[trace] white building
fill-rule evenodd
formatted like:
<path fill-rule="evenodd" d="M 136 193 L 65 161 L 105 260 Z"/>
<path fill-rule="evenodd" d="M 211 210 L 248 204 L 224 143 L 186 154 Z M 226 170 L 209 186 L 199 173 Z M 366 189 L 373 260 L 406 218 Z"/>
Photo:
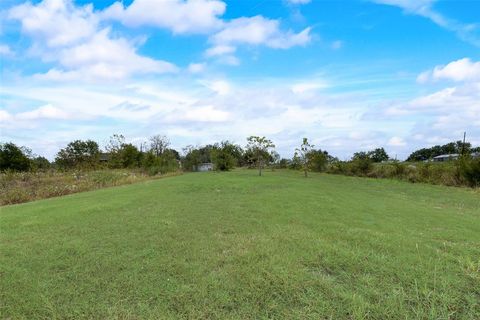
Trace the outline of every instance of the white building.
<path fill-rule="evenodd" d="M 203 163 L 196 166 L 195 165 L 194 171 L 202 172 L 211 171 L 213 170 L 213 163 Z"/>
<path fill-rule="evenodd" d="M 441 155 L 434 157 L 433 156 L 433 161 L 436 162 L 442 162 L 446 161 L 457 160 L 459 158 L 459 154 L 443 154 L 445 155 Z"/>

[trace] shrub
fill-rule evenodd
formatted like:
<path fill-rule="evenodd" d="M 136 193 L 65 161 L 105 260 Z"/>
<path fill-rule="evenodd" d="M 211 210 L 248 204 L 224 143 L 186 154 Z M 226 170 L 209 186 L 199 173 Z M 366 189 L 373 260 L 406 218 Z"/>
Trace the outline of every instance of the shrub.
<path fill-rule="evenodd" d="M 372 167 L 372 160 L 366 157 L 365 158 L 361 157 L 357 158 L 356 158 L 350 162 L 350 169 L 351 173 L 355 175 L 366 176 L 371 171 Z"/>
<path fill-rule="evenodd" d="M 463 158 L 458 161 L 459 175 L 465 180 L 468 185 L 472 187 L 476 187 L 480 186 L 480 159 L 475 159 Z"/>

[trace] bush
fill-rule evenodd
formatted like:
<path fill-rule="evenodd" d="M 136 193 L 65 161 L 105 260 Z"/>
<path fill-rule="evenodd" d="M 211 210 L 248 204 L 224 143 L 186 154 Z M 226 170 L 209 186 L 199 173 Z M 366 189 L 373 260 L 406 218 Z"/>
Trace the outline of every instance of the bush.
<path fill-rule="evenodd" d="M 460 177 L 464 179 L 468 185 L 472 187 L 476 187 L 480 186 L 480 159 L 475 159 L 463 158 L 458 161 L 458 165 Z"/>
<path fill-rule="evenodd" d="M 356 158 L 350 162 L 350 170 L 352 174 L 357 175 L 363 176 L 367 176 L 368 174 L 371 170 L 373 166 L 372 164 L 372 160 L 368 158 Z"/>

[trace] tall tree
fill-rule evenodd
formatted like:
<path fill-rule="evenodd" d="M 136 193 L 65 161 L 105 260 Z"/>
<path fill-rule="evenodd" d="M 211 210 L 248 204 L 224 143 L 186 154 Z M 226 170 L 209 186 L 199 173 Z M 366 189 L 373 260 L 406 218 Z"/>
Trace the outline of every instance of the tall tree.
<path fill-rule="evenodd" d="M 157 157 L 164 153 L 169 146 L 170 146 L 170 142 L 168 138 L 166 136 L 162 135 L 155 135 L 150 138 L 150 149 Z"/>
<path fill-rule="evenodd" d="M 270 150 L 276 147 L 273 142 L 265 137 L 251 136 L 247 138 L 248 143 L 247 146 L 247 150 L 250 150 L 253 157 L 252 161 L 253 160 L 257 167 L 259 171 L 259 176 L 263 175 L 262 174 L 262 170 L 265 164 L 270 158 Z"/>

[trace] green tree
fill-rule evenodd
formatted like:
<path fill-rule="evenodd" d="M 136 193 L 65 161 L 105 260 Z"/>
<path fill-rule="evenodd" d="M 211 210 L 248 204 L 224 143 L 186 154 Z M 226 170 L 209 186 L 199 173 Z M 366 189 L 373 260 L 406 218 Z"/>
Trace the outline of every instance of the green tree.
<path fill-rule="evenodd" d="M 322 172 L 326 170 L 326 167 L 329 160 L 329 157 L 328 152 L 320 150 L 313 150 L 308 154 L 310 165 L 310 170 L 316 172 Z"/>
<path fill-rule="evenodd" d="M 311 156 L 310 152 L 313 150 L 313 146 L 309 143 L 307 138 L 303 138 L 302 144 L 301 144 L 300 148 L 296 148 L 295 152 L 300 161 L 302 169 L 303 169 L 305 178 L 308 176 L 308 171 L 310 170 L 311 160 Z"/>
<path fill-rule="evenodd" d="M 379 163 L 383 161 L 387 161 L 389 158 L 389 156 L 383 147 L 381 148 L 376 148 L 375 150 L 368 152 L 368 155 L 371 160 L 376 163 Z"/>
<path fill-rule="evenodd" d="M 89 140 L 84 141 L 80 140 L 76 140 L 69 143 L 65 148 L 60 150 L 57 154 L 55 161 L 59 166 L 64 169 L 77 168 L 88 168 L 90 169 L 96 167 L 98 163 L 100 152 L 98 144 L 95 141 Z"/>
<path fill-rule="evenodd" d="M 242 151 L 241 147 L 232 143 L 228 141 L 223 141 L 214 145 L 211 156 L 214 166 L 215 170 L 228 171 L 234 168 L 238 164 L 238 160 L 242 155 Z"/>
<path fill-rule="evenodd" d="M 362 152 L 355 152 L 353 156 L 350 165 L 351 163 L 351 169 L 353 174 L 362 175 L 366 175 L 371 170 L 372 166 L 372 160 L 367 152 L 366 152 L 360 151 Z"/>
<path fill-rule="evenodd" d="M 262 170 L 264 166 L 270 159 L 270 150 L 276 147 L 273 142 L 265 137 L 251 136 L 247 138 L 248 143 L 246 149 L 249 150 L 252 156 L 252 160 L 256 165 L 259 171 L 259 176 L 263 175 L 262 174 Z"/>
<path fill-rule="evenodd" d="M 40 156 L 39 156 L 32 158 L 32 168 L 35 170 L 41 170 L 39 171 L 47 170 L 51 168 L 51 164 L 50 164 L 49 160 L 44 157 Z"/>
<path fill-rule="evenodd" d="M 0 144 L 0 170 L 3 171 L 7 170 L 20 171 L 26 171 L 30 169 L 32 165 L 31 161 L 25 152 L 23 148 L 17 146 L 13 143 L 9 142 L 10 143 L 6 143 Z"/>
<path fill-rule="evenodd" d="M 119 157 L 121 166 L 124 168 L 130 168 L 137 167 L 141 164 L 143 154 L 139 151 L 137 147 L 132 144 L 128 143 L 130 144 L 123 144 L 119 152 Z"/>

